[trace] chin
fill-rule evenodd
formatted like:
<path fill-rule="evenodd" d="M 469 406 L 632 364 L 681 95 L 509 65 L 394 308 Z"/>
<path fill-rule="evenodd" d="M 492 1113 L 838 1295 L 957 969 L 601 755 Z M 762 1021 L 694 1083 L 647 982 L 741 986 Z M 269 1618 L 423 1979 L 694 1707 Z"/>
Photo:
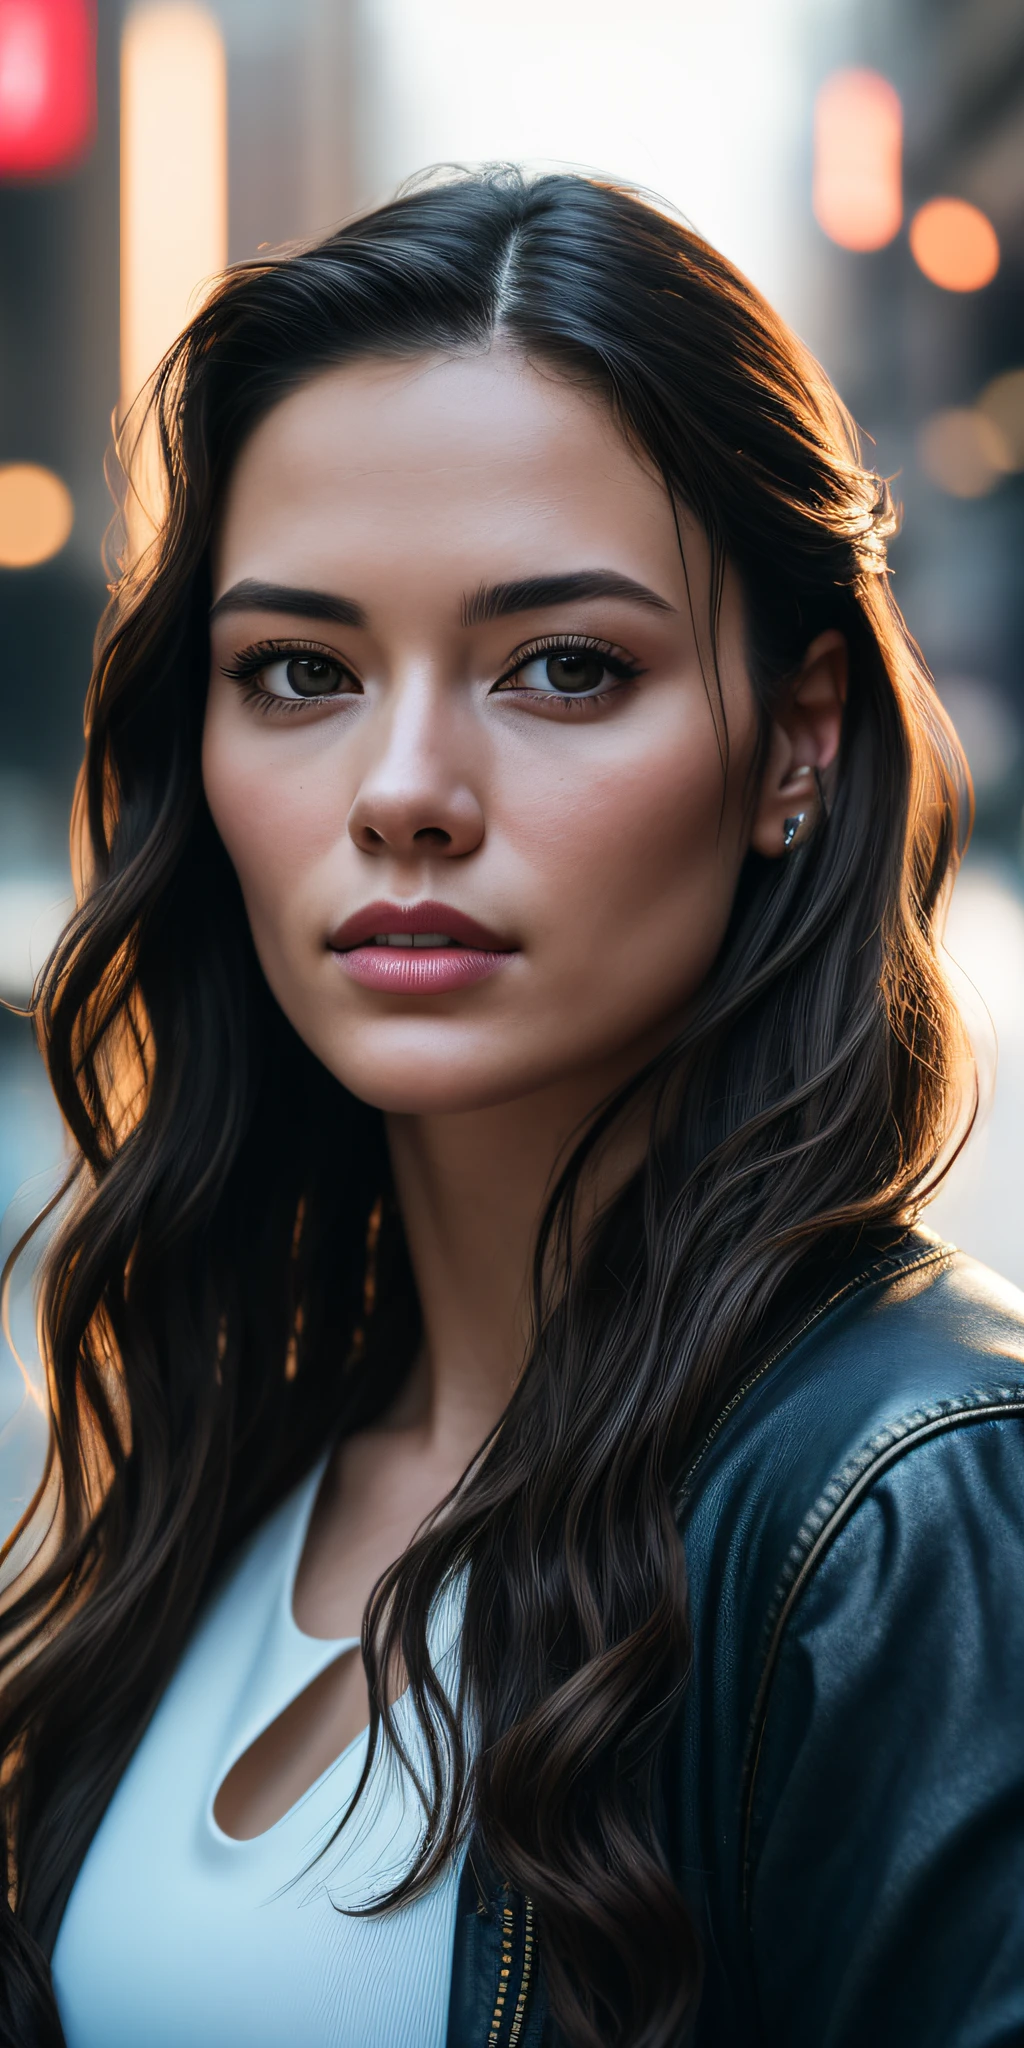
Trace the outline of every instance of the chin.
<path fill-rule="evenodd" d="M 417 1076 L 384 1074 L 355 1078 L 331 1068 L 345 1087 L 360 1100 L 388 1114 L 410 1116 L 456 1115 L 497 1106 L 516 1098 L 521 1091 L 510 1092 L 507 1081 L 494 1077 L 474 1085 L 459 1077 L 434 1075 Z"/>
<path fill-rule="evenodd" d="M 389 1114 L 411 1116 L 452 1115 L 500 1106 L 542 1087 L 556 1076 L 523 1071 L 512 1062 L 495 1058 L 493 1046 L 483 1058 L 450 1051 L 445 1055 L 418 1055 L 408 1050 L 390 1058 L 382 1057 L 379 1045 L 362 1060 L 350 1043 L 343 1051 L 313 1047 L 330 1072 L 352 1094 L 369 1105 Z"/>

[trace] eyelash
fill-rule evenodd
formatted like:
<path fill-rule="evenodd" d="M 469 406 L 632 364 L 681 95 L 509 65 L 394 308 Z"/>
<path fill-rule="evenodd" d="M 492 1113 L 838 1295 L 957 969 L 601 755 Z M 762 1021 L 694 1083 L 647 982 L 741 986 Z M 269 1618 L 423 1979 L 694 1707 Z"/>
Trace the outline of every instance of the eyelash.
<path fill-rule="evenodd" d="M 554 703 L 578 715 L 587 707 L 602 703 L 614 695 L 619 687 L 638 678 L 643 672 L 642 664 L 618 651 L 606 641 L 584 634 L 565 634 L 556 638 L 540 639 L 516 651 L 513 664 L 496 681 L 493 687 L 497 691 L 530 663 L 542 658 L 570 654 L 589 653 L 599 656 L 609 673 L 616 678 L 616 685 L 587 695 L 523 690 L 522 694 L 531 697 L 534 702 Z"/>
<path fill-rule="evenodd" d="M 514 662 L 496 680 L 491 689 L 499 690 L 532 662 L 542 658 L 577 653 L 590 653 L 600 656 L 609 673 L 616 678 L 615 687 L 586 695 L 525 690 L 521 693 L 536 702 L 552 703 L 577 714 L 610 698 L 621 685 L 637 679 L 643 672 L 642 665 L 597 637 L 571 633 L 555 638 L 539 639 L 516 651 Z M 332 662 L 344 676 L 353 674 L 332 651 L 317 643 L 299 640 L 287 642 L 260 642 L 240 651 L 233 662 L 222 664 L 222 674 L 239 684 L 243 702 L 250 703 L 263 715 L 285 714 L 327 701 L 336 693 L 326 693 L 321 697 L 286 699 L 259 687 L 259 676 L 268 666 L 309 654 Z"/>
<path fill-rule="evenodd" d="M 285 643 L 275 642 L 261 642 L 241 651 L 233 662 L 222 664 L 221 672 L 240 686 L 242 701 L 251 704 L 263 715 L 287 713 L 326 701 L 332 693 L 325 693 L 325 697 L 283 698 L 258 686 L 259 675 L 269 666 L 295 658 L 310 655 L 329 661 L 343 674 L 349 675 L 353 672 L 329 649 L 318 643 L 297 640 Z"/>

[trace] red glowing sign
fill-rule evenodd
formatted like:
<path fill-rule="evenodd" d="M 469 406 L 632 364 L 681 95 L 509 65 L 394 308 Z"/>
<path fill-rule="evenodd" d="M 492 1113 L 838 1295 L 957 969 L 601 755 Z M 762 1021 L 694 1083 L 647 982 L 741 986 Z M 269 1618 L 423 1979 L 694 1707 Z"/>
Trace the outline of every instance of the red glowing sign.
<path fill-rule="evenodd" d="M 96 27 L 93 0 L 0 0 L 0 179 L 36 178 L 75 167 L 92 143 L 96 120 Z"/>

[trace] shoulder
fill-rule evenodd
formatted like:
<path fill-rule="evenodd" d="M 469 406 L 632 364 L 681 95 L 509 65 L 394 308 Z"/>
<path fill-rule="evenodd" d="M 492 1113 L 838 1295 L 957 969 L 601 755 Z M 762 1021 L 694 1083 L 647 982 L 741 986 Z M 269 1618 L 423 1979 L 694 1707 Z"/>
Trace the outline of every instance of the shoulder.
<path fill-rule="evenodd" d="M 845 1925 L 859 1945 L 844 2043 L 878 2031 L 880 2011 L 902 2011 L 909 1986 L 929 1982 L 957 2001 L 942 1946 L 953 1933 L 935 1904 L 936 1890 L 1001 1932 L 1016 1968 L 1024 1966 L 1024 1929 L 1016 1904 L 1024 1874 L 1024 1830 L 1015 1822 L 1002 1838 L 985 1820 L 989 1810 L 1018 1814 L 1024 1797 L 1024 1748 L 1017 1707 L 1024 1676 L 1024 1524 L 1024 1296 L 982 1267 L 922 1233 L 839 1288 L 784 1353 L 755 1374 L 707 1438 L 688 1475 L 682 1515 L 695 1628 L 692 1712 L 680 1762 L 703 1823 L 685 1853 L 705 1873 L 703 1911 L 724 1951 L 753 1956 L 760 2011 L 774 2007 L 781 2038 L 791 2041 L 826 2037 L 833 1985 L 845 1968 L 824 1930 Z M 897 1963 L 889 1949 L 897 1921 L 904 1929 Z M 807 1928 L 807 1953 L 791 1937 L 794 1924 Z M 785 1941 L 777 1913 L 790 1914 Z M 788 1957 L 782 1977 L 771 1958 Z"/>
<path fill-rule="evenodd" d="M 878 2048 L 992 2047 L 1024 2035 L 1024 1663 L 1024 1422 L 980 1407 L 975 1420 L 917 1439 L 906 1455 L 881 1469 L 815 1565 L 798 1582 L 771 1632 L 771 1653 L 763 1670 L 744 1792 L 740 1901 L 767 2038 L 793 2048 L 853 2048 L 868 2039 Z"/>
<path fill-rule="evenodd" d="M 835 1291 L 781 1355 L 762 1364 L 713 1426 L 685 1476 L 680 1512 L 692 1581 L 720 1576 L 723 1539 L 741 1546 L 748 1597 L 763 1612 L 788 1597 L 883 1474 L 938 1435 L 1024 1416 L 1024 1294 L 978 1263 L 924 1232 L 915 1232 L 894 1252 L 868 1265 Z"/>

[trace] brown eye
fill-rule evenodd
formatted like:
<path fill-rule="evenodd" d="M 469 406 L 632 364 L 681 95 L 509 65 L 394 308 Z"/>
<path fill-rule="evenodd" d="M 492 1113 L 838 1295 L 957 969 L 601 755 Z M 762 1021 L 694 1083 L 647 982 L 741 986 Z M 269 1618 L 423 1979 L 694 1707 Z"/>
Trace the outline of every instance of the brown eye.
<path fill-rule="evenodd" d="M 548 656 L 545 665 L 546 679 L 556 690 L 566 693 L 584 693 L 599 690 L 607 672 L 607 663 L 596 653 L 571 651 Z"/>
<path fill-rule="evenodd" d="M 292 692 L 297 696 L 320 696 L 333 693 L 339 687 L 343 675 L 337 664 L 317 654 L 291 657 L 283 666 L 285 678 Z"/>
<path fill-rule="evenodd" d="M 590 702 L 597 706 L 611 698 L 621 686 L 644 673 L 642 666 L 629 656 L 601 645 L 587 642 L 575 644 L 570 640 L 524 651 L 514 668 L 509 670 L 493 687 L 494 691 L 514 696 L 523 694 L 568 702 Z"/>
<path fill-rule="evenodd" d="M 564 647 L 546 652 L 541 651 L 523 662 L 510 680 L 517 688 L 542 695 L 568 697 L 599 697 L 608 693 L 609 685 L 626 673 L 624 665 L 597 649 Z"/>
<path fill-rule="evenodd" d="M 350 672 L 337 660 L 314 651 L 282 656 L 275 660 L 264 660 L 257 669 L 255 661 L 245 670 L 225 672 L 256 677 L 259 695 L 293 703 L 304 700 L 314 701 L 343 694 L 362 694 L 361 686 Z"/>

